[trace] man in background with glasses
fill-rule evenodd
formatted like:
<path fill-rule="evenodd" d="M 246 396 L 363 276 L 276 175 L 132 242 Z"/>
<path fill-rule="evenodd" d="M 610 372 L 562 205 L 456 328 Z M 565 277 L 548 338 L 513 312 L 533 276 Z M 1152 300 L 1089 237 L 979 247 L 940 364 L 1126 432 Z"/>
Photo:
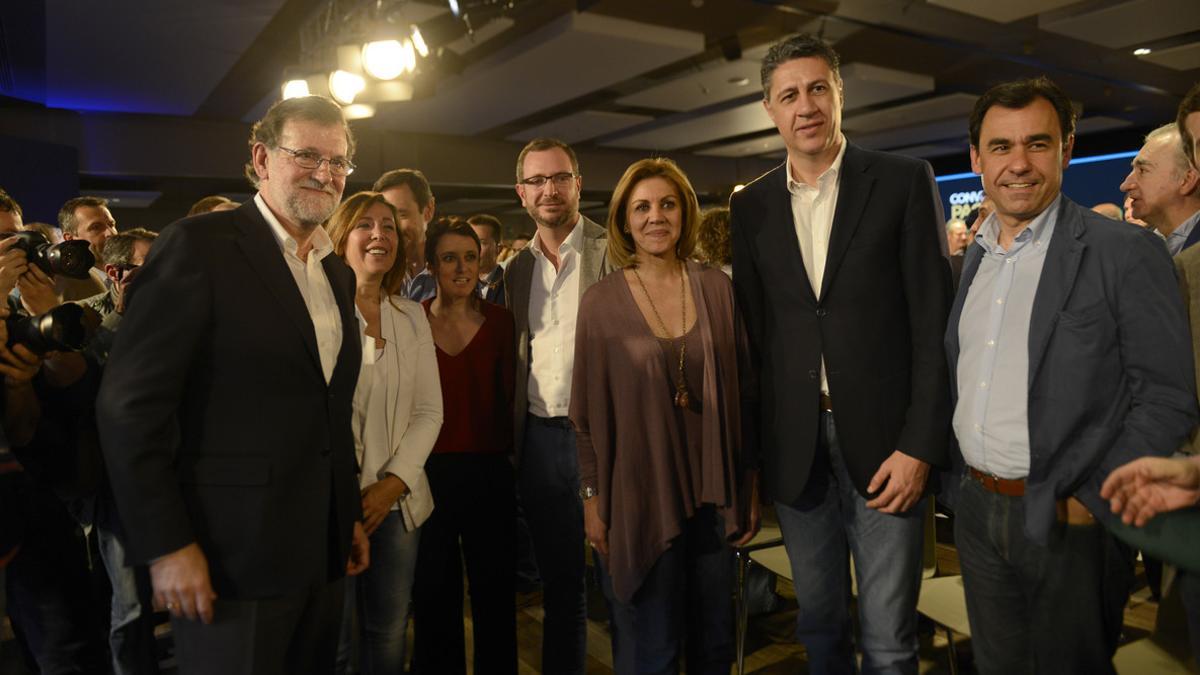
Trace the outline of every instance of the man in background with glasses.
<path fill-rule="evenodd" d="M 362 356 L 354 303 L 355 280 L 321 226 L 340 202 L 346 178 L 353 170 L 354 140 L 337 104 L 319 96 L 277 102 L 252 129 L 247 175 L 259 193 L 237 209 L 190 217 L 166 227 L 139 273 L 135 300 L 129 307 L 110 358 L 98 404 L 101 439 L 117 505 L 126 527 L 131 560 L 149 564 L 155 604 L 170 611 L 181 674 L 332 672 L 343 601 L 342 576 L 364 570 L 367 563 L 351 427 L 351 401 Z"/>
<path fill-rule="evenodd" d="M 514 410 L 515 451 L 518 459 L 518 490 L 533 542 L 535 555 L 543 585 L 544 619 L 542 672 L 565 674 L 585 672 L 586 605 L 583 516 L 575 435 L 568 416 L 572 380 L 576 319 L 581 295 L 608 271 L 605 228 L 578 213 L 582 179 L 575 153 L 567 144 L 555 139 L 541 138 L 528 142 L 517 158 L 515 190 L 537 227 L 532 241 L 511 260 L 505 271 L 506 305 L 513 312 L 516 326 L 517 370 Z"/>

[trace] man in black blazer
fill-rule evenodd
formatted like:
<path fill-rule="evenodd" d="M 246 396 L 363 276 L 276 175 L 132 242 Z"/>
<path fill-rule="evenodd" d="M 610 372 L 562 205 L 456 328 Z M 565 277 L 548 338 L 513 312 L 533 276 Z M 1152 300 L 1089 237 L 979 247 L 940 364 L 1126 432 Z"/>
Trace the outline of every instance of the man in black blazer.
<path fill-rule="evenodd" d="M 864 671 L 917 672 L 916 603 L 920 578 L 924 489 L 930 465 L 945 462 L 949 427 L 949 390 L 940 343 L 952 293 L 940 204 L 930 167 L 922 161 L 865 150 L 847 143 L 840 130 L 842 91 L 837 54 L 818 38 L 801 35 L 775 44 L 763 61 L 764 105 L 787 145 L 788 160 L 731 198 L 734 282 L 749 334 L 761 388 L 762 481 L 768 497 L 774 500 L 794 574 L 799 605 L 797 639 L 805 644 L 813 672 L 855 672 L 848 611 L 848 551 L 853 553 L 858 585 Z"/>
<path fill-rule="evenodd" d="M 359 522 L 361 514 L 351 424 L 351 402 L 360 366 L 360 338 L 354 302 L 355 275 L 336 255 L 322 225 L 340 201 L 354 143 L 337 104 L 318 96 L 278 102 L 251 131 L 251 162 L 246 169 L 259 194 L 238 209 L 190 217 L 166 227 L 141 271 L 107 367 L 98 406 L 104 452 L 133 560 L 149 564 L 156 604 L 170 610 L 181 673 L 283 673 L 332 671 L 343 600 L 342 576 L 365 569 L 368 547 Z"/>
<path fill-rule="evenodd" d="M 1188 325 L 1170 257 L 1161 239 L 1151 232 L 1095 214 L 1061 195 L 1062 176 L 1073 150 L 1074 114 L 1070 98 L 1048 79 L 1040 78 L 999 84 L 979 98 L 970 119 L 971 162 L 995 208 L 969 247 L 945 338 L 954 396 L 955 468 L 945 486 L 952 506 L 976 664 L 980 673 L 1114 673 L 1112 659 L 1123 622 L 1123 610 L 1133 579 L 1133 553 L 1096 521 L 1114 518 L 1098 493 L 1104 480 L 1114 468 L 1143 455 L 1168 455 L 1179 447 L 1198 420 Z"/>

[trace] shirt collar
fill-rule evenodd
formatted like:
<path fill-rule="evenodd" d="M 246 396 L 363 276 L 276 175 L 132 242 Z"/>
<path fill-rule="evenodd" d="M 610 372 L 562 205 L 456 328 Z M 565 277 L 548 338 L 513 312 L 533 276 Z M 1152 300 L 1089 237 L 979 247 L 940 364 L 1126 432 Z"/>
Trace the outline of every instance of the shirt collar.
<path fill-rule="evenodd" d="M 829 181 L 835 180 L 839 174 L 844 155 L 846 148 L 846 140 L 844 135 L 840 135 L 840 148 L 834 160 L 831 164 L 818 178 L 818 185 L 814 187 L 818 190 L 827 185 Z M 794 180 L 791 172 L 792 168 L 790 153 L 786 164 L 787 188 L 791 194 L 796 194 L 798 190 L 805 189 L 813 189 L 814 186 L 810 186 L 805 183 Z"/>
<path fill-rule="evenodd" d="M 577 252 L 581 249 L 583 224 L 583 217 L 580 213 L 572 230 L 568 236 L 559 247 L 559 253 L 560 257 L 565 254 L 572 251 Z M 536 257 L 545 257 L 540 237 L 540 232 L 537 232 L 529 245 L 531 252 Z"/>
<path fill-rule="evenodd" d="M 1010 255 L 1022 248 L 1027 244 L 1032 243 L 1039 246 L 1048 242 L 1056 224 L 1059 207 L 1062 196 L 1060 191 L 1051 204 L 1033 219 L 1027 227 L 1018 234 L 1011 249 L 1005 252 L 998 242 L 1000 224 L 997 213 L 993 211 L 978 229 L 975 239 L 988 254 Z"/>
<path fill-rule="evenodd" d="M 1172 255 L 1177 255 L 1183 248 L 1184 244 L 1200 220 L 1200 211 L 1197 211 L 1172 232 L 1167 238 L 1167 245 Z"/>
<path fill-rule="evenodd" d="M 282 251 L 293 255 L 297 255 L 299 244 L 283 227 L 266 203 L 261 194 L 257 193 L 254 199 L 256 205 L 269 226 Z M 316 260 L 321 260 L 327 255 L 333 252 L 333 246 L 332 241 L 323 227 L 316 227 L 310 239 L 312 246 L 310 254 Z"/>

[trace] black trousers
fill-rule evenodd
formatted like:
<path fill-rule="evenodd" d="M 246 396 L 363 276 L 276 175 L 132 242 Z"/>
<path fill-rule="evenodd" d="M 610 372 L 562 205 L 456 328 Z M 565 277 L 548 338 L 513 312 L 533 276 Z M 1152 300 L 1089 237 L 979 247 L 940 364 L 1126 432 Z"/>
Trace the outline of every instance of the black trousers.
<path fill-rule="evenodd" d="M 218 598 L 215 603 L 213 624 L 207 624 L 186 619 L 171 619 L 180 675 L 267 675 L 322 674 L 333 673 L 344 599 L 344 578 L 331 583 L 320 583 L 283 597 L 255 600 L 229 600 Z"/>
<path fill-rule="evenodd" d="M 450 675 L 466 673 L 462 578 L 464 561 L 469 584 L 474 638 L 474 672 L 481 675 L 492 673 L 517 673 L 515 598 L 515 493 L 513 469 L 507 455 L 437 454 L 430 456 L 425 465 L 435 505 L 434 512 L 422 526 L 413 591 L 414 625 L 413 672 L 428 675 Z"/>

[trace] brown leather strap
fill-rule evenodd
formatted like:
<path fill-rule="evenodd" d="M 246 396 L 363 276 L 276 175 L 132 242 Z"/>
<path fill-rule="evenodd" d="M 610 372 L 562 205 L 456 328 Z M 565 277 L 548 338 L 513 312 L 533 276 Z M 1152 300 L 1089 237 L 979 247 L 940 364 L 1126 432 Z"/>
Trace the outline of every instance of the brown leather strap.
<path fill-rule="evenodd" d="M 1025 492 L 1025 479 L 1004 479 L 980 471 L 972 467 L 968 467 L 968 474 L 988 491 L 1005 496 L 1014 497 L 1022 497 Z"/>

